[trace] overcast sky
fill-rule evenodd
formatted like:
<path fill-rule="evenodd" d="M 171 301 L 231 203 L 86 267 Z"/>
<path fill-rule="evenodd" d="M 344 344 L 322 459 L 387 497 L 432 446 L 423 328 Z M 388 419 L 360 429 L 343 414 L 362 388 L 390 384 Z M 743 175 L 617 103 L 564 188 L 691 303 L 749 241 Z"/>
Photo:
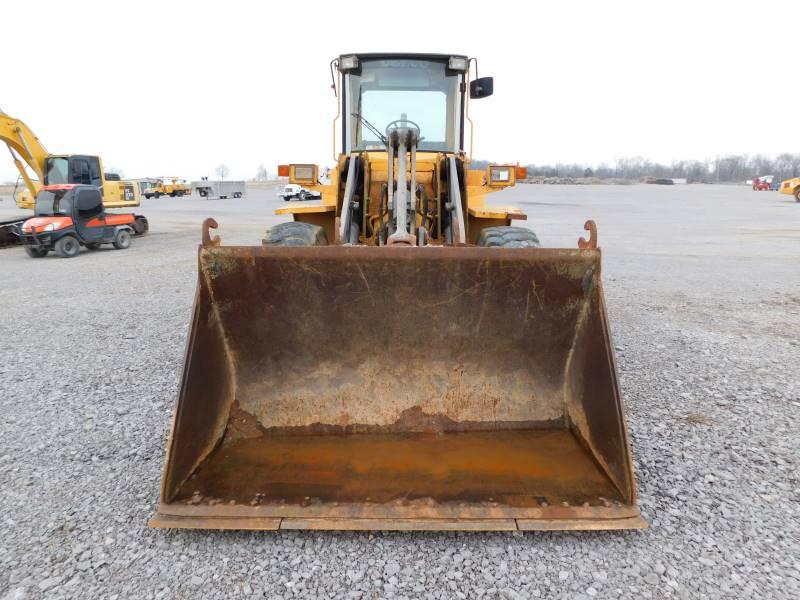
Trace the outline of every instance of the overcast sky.
<path fill-rule="evenodd" d="M 232 178 L 252 178 L 261 163 L 273 174 L 278 163 L 315 161 L 326 166 L 332 162 L 331 122 L 337 110 L 330 87 L 329 61 L 340 53 L 386 51 L 457 53 L 478 57 L 480 74 L 495 77 L 495 95 L 471 104 L 475 124 L 475 157 L 520 163 L 613 162 L 615 157 L 639 155 L 665 162 L 678 158 L 711 158 L 720 153 L 761 153 L 800 152 L 800 50 L 797 28 L 785 25 L 800 22 L 800 2 L 672 1 L 507 3 L 482 1 L 474 10 L 459 2 L 360 2 L 314 6 L 308 3 L 128 1 L 72 2 L 6 2 L 3 9 L 5 68 L 0 78 L 0 109 L 27 122 L 50 152 L 100 154 L 107 167 L 118 167 L 129 177 L 180 175 L 190 179 L 211 174 L 220 162 L 229 165 Z M 0 181 L 16 180 L 16 171 L 8 155 L 0 161 Z"/>

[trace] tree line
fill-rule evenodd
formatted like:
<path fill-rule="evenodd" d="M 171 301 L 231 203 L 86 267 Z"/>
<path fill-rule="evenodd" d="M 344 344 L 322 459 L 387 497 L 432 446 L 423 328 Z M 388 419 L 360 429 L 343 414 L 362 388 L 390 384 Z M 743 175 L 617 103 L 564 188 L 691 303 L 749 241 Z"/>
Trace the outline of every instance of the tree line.
<path fill-rule="evenodd" d="M 685 178 L 688 182 L 703 183 L 719 183 L 742 182 L 759 176 L 772 175 L 782 180 L 800 176 L 800 153 L 784 153 L 774 157 L 759 154 L 753 155 L 730 155 L 720 156 L 712 160 L 677 160 L 667 164 L 657 163 L 641 156 L 617 158 L 613 165 L 606 163 L 590 165 L 580 163 L 526 164 L 528 177 L 567 177 L 571 178 L 592 177 L 607 179 L 611 178 L 637 180 L 645 177 L 668 178 Z M 473 160 L 471 164 L 472 168 L 484 168 L 491 162 L 483 160 Z"/>

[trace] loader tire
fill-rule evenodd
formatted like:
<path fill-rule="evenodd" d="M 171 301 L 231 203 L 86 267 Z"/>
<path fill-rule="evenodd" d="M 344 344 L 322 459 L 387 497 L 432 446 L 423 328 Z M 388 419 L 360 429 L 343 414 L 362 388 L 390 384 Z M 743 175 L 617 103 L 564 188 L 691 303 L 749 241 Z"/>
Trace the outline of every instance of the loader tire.
<path fill-rule="evenodd" d="M 328 241 L 323 227 L 301 222 L 285 222 L 272 227 L 266 231 L 262 240 L 262 245 L 279 246 L 317 246 L 328 245 Z"/>
<path fill-rule="evenodd" d="M 536 234 L 531 230 L 523 227 L 503 226 L 485 227 L 481 232 L 477 242 L 477 246 L 488 247 L 527 248 L 536 248 L 540 247 L 540 243 Z"/>

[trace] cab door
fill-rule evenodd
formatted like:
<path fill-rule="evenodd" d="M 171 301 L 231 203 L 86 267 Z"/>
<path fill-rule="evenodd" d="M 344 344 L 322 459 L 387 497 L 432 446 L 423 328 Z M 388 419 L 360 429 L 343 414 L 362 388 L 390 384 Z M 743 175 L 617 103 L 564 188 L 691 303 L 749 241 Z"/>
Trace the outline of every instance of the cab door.
<path fill-rule="evenodd" d="M 81 188 L 78 192 L 74 217 L 76 231 L 84 243 L 99 242 L 108 237 L 108 227 L 103 207 L 102 198 L 99 190 L 95 188 Z"/>

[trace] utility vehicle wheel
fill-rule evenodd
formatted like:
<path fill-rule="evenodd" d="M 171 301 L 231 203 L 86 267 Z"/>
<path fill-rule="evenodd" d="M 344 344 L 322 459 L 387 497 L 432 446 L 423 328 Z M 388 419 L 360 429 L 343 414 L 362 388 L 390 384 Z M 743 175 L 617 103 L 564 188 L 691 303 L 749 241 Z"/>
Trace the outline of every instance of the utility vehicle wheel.
<path fill-rule="evenodd" d="M 203 197 L 207 197 L 208 194 L 207 191 L 203 190 L 200 190 L 199 193 L 200 196 Z"/>
<path fill-rule="evenodd" d="M 130 233 L 126 230 L 119 230 L 113 239 L 113 244 L 116 249 L 126 249 L 130 246 L 131 240 Z"/>
<path fill-rule="evenodd" d="M 161 194 L 162 193 L 156 192 L 154 195 L 154 196 L 156 199 L 160 198 Z"/>
<path fill-rule="evenodd" d="M 800 188 L 798 188 L 795 192 L 794 196 L 796 201 L 799 202 L 800 202 Z"/>
<path fill-rule="evenodd" d="M 134 235 L 139 236 L 146 234 L 149 230 L 149 224 L 147 220 L 144 216 L 139 215 L 135 215 L 135 219 L 132 226 L 134 231 Z"/>
<path fill-rule="evenodd" d="M 153 195 L 147 194 L 145 194 L 145 198 L 149 200 L 152 196 Z"/>
<path fill-rule="evenodd" d="M 48 254 L 48 250 L 46 249 L 34 246 L 25 246 L 25 250 L 28 255 L 32 258 L 43 258 Z"/>
<path fill-rule="evenodd" d="M 308 198 L 308 196 L 306 192 L 305 191 L 301 191 L 299 194 L 299 200 L 302 201 L 306 201 Z"/>
<path fill-rule="evenodd" d="M 540 247 L 540 243 L 537 236 L 533 231 L 523 227 L 503 226 L 497 226 L 495 227 L 488 227 L 482 230 L 477 242 L 477 246 L 490 247 L 523 248 L 535 247 L 534 248 Z"/>
<path fill-rule="evenodd" d="M 262 245 L 281 246 L 317 246 L 328 245 L 327 237 L 323 228 L 312 224 L 299 222 L 285 222 L 274 226 L 267 230 L 262 241 Z"/>
<path fill-rule="evenodd" d="M 89 243 L 85 244 L 85 247 L 89 250 L 97 250 L 101 247 L 101 243 L 95 242 L 91 242 L 93 243 Z"/>
<path fill-rule="evenodd" d="M 70 258 L 75 256 L 79 253 L 80 245 L 77 239 L 71 235 L 66 235 L 58 240 L 55 244 L 55 252 L 60 256 L 64 258 Z"/>

